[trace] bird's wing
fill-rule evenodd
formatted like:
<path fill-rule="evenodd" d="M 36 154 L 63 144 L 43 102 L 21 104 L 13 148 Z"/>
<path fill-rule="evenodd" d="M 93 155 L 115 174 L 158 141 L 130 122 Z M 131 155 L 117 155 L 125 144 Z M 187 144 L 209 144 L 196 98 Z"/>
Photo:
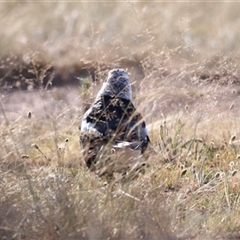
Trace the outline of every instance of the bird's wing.
<path fill-rule="evenodd" d="M 94 103 L 91 107 L 85 114 L 82 122 L 81 129 L 83 131 L 90 131 L 95 132 L 103 136 L 113 137 L 118 140 L 127 141 L 141 141 L 147 139 L 147 131 L 145 123 L 142 118 L 142 117 L 136 110 L 134 106 L 131 101 L 125 99 L 115 98 L 107 96 L 102 96 L 98 101 Z"/>

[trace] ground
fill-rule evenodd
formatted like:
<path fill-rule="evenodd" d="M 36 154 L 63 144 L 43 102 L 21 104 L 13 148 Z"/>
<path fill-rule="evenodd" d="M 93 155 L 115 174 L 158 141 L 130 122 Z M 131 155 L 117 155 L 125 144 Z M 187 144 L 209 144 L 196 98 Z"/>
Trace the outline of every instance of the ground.
<path fill-rule="evenodd" d="M 0 239 L 190 239 L 239 239 L 240 224 L 239 219 L 239 165 L 240 153 L 238 121 L 240 112 L 239 42 L 239 3 L 216 3 L 184 2 L 165 3 L 121 2 L 114 3 L 96 2 L 92 3 L 82 2 L 10 2 L 1 4 L 0 13 L 1 36 L 0 71 L 0 180 Z M 83 114 L 96 95 L 108 70 L 119 66 L 130 72 L 133 85 L 133 102 L 145 118 L 152 144 L 144 157 L 147 163 L 140 173 L 132 170 L 126 177 L 116 174 L 113 180 L 101 178 L 88 171 L 83 162 L 78 140 L 78 128 Z"/>

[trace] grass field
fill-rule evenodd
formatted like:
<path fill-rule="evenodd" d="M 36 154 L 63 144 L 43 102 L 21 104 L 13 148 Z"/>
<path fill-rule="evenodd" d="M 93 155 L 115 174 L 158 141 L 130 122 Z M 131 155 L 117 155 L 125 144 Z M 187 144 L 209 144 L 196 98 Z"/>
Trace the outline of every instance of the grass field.
<path fill-rule="evenodd" d="M 240 190 L 240 131 L 239 127 L 240 115 L 239 55 L 240 39 L 239 26 L 240 22 L 239 13 L 240 4 L 231 2 L 208 3 L 204 2 L 79 2 L 29 2 L 14 1 L 0 3 L 0 139 L 0 239 L 63 239 L 216 239 L 240 239 L 240 233 Z M 86 169 L 79 148 L 78 129 L 83 113 L 95 97 L 108 70 L 114 67 L 125 68 L 131 75 L 134 93 L 134 103 L 145 118 L 152 143 L 145 157 L 147 164 L 143 173 L 132 171 L 123 179 L 116 174 L 116 179 L 109 183 Z"/>

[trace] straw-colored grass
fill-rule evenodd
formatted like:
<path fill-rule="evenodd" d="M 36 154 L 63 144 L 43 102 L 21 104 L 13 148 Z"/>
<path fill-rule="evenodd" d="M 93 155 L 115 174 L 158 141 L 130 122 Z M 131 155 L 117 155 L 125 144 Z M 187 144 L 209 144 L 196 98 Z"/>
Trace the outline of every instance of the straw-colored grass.
<path fill-rule="evenodd" d="M 240 182 L 239 167 L 240 152 L 239 137 L 239 56 L 239 32 L 238 3 L 162 2 L 101 2 L 26 2 L 16 1 L 0 3 L 0 91 L 0 239 L 181 239 L 239 239 L 240 220 L 239 195 Z M 121 67 L 129 71 L 133 83 L 134 103 L 145 118 L 152 144 L 145 156 L 147 164 L 139 171 L 130 170 L 126 176 L 116 173 L 110 182 L 88 171 L 81 156 L 78 138 L 78 129 L 83 113 L 94 98 L 108 70 L 114 67 Z"/>

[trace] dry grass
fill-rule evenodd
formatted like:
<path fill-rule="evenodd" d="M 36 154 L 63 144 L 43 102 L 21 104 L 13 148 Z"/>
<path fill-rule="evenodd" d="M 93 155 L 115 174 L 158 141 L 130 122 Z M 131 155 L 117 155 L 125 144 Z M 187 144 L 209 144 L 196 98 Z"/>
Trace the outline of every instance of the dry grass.
<path fill-rule="evenodd" d="M 239 180 L 240 156 L 239 133 L 239 67 L 238 63 L 239 33 L 238 3 L 142 3 L 124 2 L 120 3 L 26 2 L 15 2 L 1 3 L 0 14 L 1 51 L 0 56 L 0 136 L 0 239 L 238 239 L 240 235 Z M 132 172 L 127 177 L 108 183 L 86 169 L 80 153 L 78 139 L 78 128 L 83 112 L 94 97 L 107 71 L 113 67 L 122 67 L 128 70 L 134 83 L 134 102 L 145 117 L 155 152 L 150 151 L 146 157 L 148 162 L 143 173 Z M 29 91 L 16 91 L 22 88 Z"/>

